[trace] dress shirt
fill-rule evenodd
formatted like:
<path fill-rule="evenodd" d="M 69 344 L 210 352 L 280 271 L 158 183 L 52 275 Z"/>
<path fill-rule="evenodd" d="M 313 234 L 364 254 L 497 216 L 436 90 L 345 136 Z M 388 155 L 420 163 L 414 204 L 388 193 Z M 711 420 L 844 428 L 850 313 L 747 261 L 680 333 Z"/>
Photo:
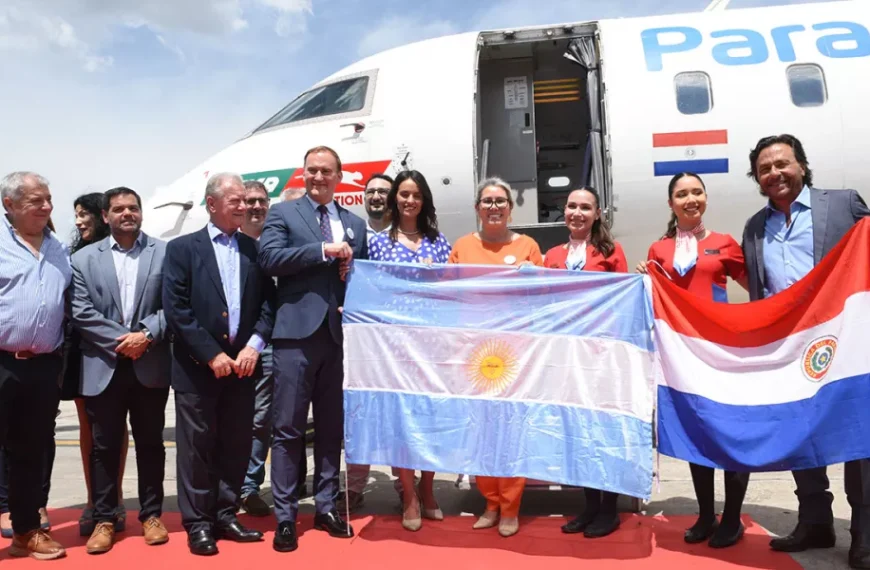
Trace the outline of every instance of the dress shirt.
<path fill-rule="evenodd" d="M 67 245 L 62 244 L 46 227 L 43 241 L 37 259 L 19 236 L 4 214 L 0 226 L 0 307 L 0 350 L 12 352 L 21 351 L 31 351 L 35 353 L 50 353 L 60 347 L 64 339 L 65 293 L 71 282 L 72 272 Z"/>
<path fill-rule="evenodd" d="M 238 332 L 241 307 L 241 293 L 240 256 L 236 231 L 230 237 L 216 227 L 213 223 L 209 222 L 207 228 L 216 257 L 224 293 L 227 303 L 229 338 L 230 343 L 234 343 Z M 261 353 L 266 344 L 258 333 L 253 333 L 246 344 Z"/>
<path fill-rule="evenodd" d="M 334 200 L 326 204 L 327 212 L 334 243 L 340 243 L 344 241 L 345 231 L 338 213 Z M 311 204 L 314 209 L 315 221 L 319 227 L 321 214 L 318 209 L 320 205 L 316 202 L 306 193 L 305 197 Z M 328 261 L 325 251 L 325 246 L 326 242 L 324 240 L 322 249 L 323 253 L 323 261 Z"/>
<path fill-rule="evenodd" d="M 765 276 L 765 297 L 771 296 L 787 288 L 808 274 L 814 266 L 814 247 L 812 214 L 809 188 L 805 185 L 802 191 L 791 205 L 791 224 L 786 226 L 786 216 L 768 202 L 763 249 L 763 261 Z"/>
<path fill-rule="evenodd" d="M 141 231 L 130 249 L 124 250 L 112 235 L 109 239 L 119 288 L 124 326 L 129 329 L 131 328 L 135 302 L 135 291 L 138 273 L 138 261 L 142 250 L 144 238 Z"/>

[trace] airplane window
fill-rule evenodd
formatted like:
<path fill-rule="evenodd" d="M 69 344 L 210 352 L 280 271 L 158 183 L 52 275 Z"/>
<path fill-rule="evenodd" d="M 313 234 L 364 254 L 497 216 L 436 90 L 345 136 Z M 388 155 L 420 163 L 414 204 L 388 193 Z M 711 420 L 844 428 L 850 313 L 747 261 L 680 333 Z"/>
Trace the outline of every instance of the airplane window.
<path fill-rule="evenodd" d="M 332 115 L 358 111 L 365 106 L 369 76 L 365 76 L 345 80 L 315 88 L 301 95 L 256 130 L 259 131 L 284 124 Z"/>
<path fill-rule="evenodd" d="M 787 75 L 791 97 L 794 104 L 799 107 L 823 106 L 827 98 L 825 78 L 822 69 L 816 64 L 798 64 L 787 67 Z"/>
<path fill-rule="evenodd" d="M 700 72 L 684 72 L 676 75 L 675 80 L 675 88 L 677 104 L 678 109 L 681 113 L 689 115 L 694 114 L 702 114 L 710 111 L 713 103 L 712 98 L 712 91 L 710 78 L 706 73 Z"/>

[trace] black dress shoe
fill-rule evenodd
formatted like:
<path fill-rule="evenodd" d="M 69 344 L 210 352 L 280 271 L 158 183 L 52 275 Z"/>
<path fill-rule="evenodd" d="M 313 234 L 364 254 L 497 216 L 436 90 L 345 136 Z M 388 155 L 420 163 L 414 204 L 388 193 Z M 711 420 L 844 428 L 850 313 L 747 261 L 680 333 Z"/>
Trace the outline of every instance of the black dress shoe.
<path fill-rule="evenodd" d="M 215 539 L 210 531 L 203 530 L 190 533 L 188 536 L 188 543 L 190 551 L 193 555 L 208 556 L 218 554 L 218 549 Z"/>
<path fill-rule="evenodd" d="M 336 510 L 333 510 L 328 513 L 315 515 L 314 522 L 314 528 L 318 530 L 323 530 L 328 532 L 332 537 L 341 538 L 349 538 L 353 537 L 353 530 L 350 524 L 342 519 Z"/>
<path fill-rule="evenodd" d="M 298 543 L 296 531 L 296 526 L 294 522 L 283 522 L 279 524 L 273 539 L 273 549 L 279 552 L 291 552 L 296 550 L 298 546 Z"/>
<path fill-rule="evenodd" d="M 598 514 L 592 522 L 585 528 L 584 535 L 587 538 L 601 538 L 609 535 L 618 529 L 620 525 L 620 521 L 618 513 L 602 513 Z"/>
<path fill-rule="evenodd" d="M 836 540 L 834 529 L 832 524 L 820 524 L 812 525 L 799 522 L 793 532 L 787 536 L 782 538 L 777 538 L 770 541 L 770 547 L 774 550 L 784 552 L 799 552 L 811 549 L 831 548 L 835 546 Z"/>
<path fill-rule="evenodd" d="M 561 526 L 561 531 L 566 534 L 574 534 L 583 533 L 588 526 L 592 523 L 598 513 L 597 511 L 585 510 L 581 515 Z"/>
<path fill-rule="evenodd" d="M 715 516 L 711 519 L 703 518 L 700 517 L 693 526 L 686 530 L 684 534 L 684 541 L 689 544 L 697 544 L 708 540 L 714 534 L 719 524 Z"/>
<path fill-rule="evenodd" d="M 263 534 L 257 530 L 245 528 L 237 521 L 233 521 L 232 523 L 221 525 L 216 528 L 216 537 L 219 539 L 224 539 L 232 541 L 244 543 L 251 542 L 256 542 L 262 540 Z"/>
<path fill-rule="evenodd" d="M 726 525 L 720 525 L 718 529 L 714 532 L 708 543 L 709 547 L 718 549 L 725 548 L 735 545 L 744 536 L 745 528 L 742 523 L 738 522 L 736 530 L 732 530 L 734 525 L 730 524 Z"/>
<path fill-rule="evenodd" d="M 870 569 L 870 552 L 860 551 L 855 552 L 850 550 L 848 559 L 850 568 L 865 570 Z"/>

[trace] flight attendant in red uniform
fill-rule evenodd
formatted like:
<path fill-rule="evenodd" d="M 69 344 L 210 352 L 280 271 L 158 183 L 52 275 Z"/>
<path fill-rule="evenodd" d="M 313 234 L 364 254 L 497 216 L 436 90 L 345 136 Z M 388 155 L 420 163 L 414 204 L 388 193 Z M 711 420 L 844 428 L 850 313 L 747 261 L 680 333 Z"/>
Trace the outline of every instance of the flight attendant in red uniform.
<path fill-rule="evenodd" d="M 697 174 L 687 172 L 674 175 L 668 186 L 669 204 L 672 214 L 666 234 L 651 246 L 648 253 L 648 261 L 639 263 L 637 272 L 646 273 L 650 263 L 657 263 L 677 285 L 700 296 L 727 304 L 726 278 L 730 277 L 747 288 L 747 277 L 741 246 L 729 235 L 706 230 L 702 220 L 707 204 L 705 184 Z M 695 525 L 686 531 L 684 538 L 687 543 L 699 543 L 709 539 L 709 546 L 715 548 L 729 547 L 737 543 L 743 535 L 745 529 L 740 521 L 740 514 L 750 474 L 725 471 L 725 506 L 720 524 L 716 518 L 714 507 L 714 469 L 690 463 L 691 474 L 699 506 L 699 517 Z"/>
<path fill-rule="evenodd" d="M 605 221 L 601 219 L 600 200 L 596 190 L 586 187 L 571 192 L 566 203 L 564 214 L 565 222 L 570 232 L 569 242 L 550 249 L 545 255 L 544 268 L 612 272 L 627 272 L 628 268 L 624 253 L 620 245 L 613 240 Z M 586 508 L 581 515 L 561 527 L 562 531 L 569 534 L 582 533 L 588 538 L 606 537 L 619 527 L 620 521 L 617 510 L 617 493 L 584 488 Z"/>

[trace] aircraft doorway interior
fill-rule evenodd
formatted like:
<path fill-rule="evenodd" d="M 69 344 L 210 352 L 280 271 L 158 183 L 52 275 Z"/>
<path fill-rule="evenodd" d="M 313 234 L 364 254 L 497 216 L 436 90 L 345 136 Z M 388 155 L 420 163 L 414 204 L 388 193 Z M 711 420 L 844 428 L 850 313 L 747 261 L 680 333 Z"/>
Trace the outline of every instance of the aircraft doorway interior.
<path fill-rule="evenodd" d="M 570 190 L 603 179 L 603 155 L 600 144 L 593 144 L 593 137 L 600 136 L 601 128 L 595 131 L 588 93 L 589 70 L 582 63 L 583 55 L 593 56 L 597 67 L 593 36 L 510 42 L 492 34 L 494 41 L 486 41 L 480 50 L 477 118 L 478 178 L 497 176 L 508 182 L 514 190 L 515 205 L 511 223 L 514 230 L 531 235 L 539 242 L 542 250 L 567 240 L 563 211 Z M 577 52 L 584 39 L 591 52 L 584 54 Z M 597 68 L 591 78 L 597 82 Z"/>

